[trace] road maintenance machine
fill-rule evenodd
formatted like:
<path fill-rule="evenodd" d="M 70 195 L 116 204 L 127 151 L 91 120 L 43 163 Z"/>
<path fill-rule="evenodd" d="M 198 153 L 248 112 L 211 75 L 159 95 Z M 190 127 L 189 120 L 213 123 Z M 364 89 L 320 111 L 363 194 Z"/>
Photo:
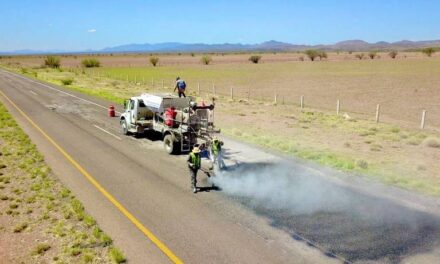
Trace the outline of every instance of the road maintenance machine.
<path fill-rule="evenodd" d="M 181 152 L 188 152 L 196 145 L 209 148 L 214 133 L 221 132 L 214 125 L 214 101 L 209 105 L 198 105 L 193 97 L 180 98 L 171 94 L 155 94 L 145 93 L 139 96 L 130 98 L 124 102 L 124 112 L 120 117 L 120 124 L 122 133 L 126 135 L 130 134 L 139 135 L 149 131 L 160 134 L 163 140 L 164 148 L 169 154 Z"/>

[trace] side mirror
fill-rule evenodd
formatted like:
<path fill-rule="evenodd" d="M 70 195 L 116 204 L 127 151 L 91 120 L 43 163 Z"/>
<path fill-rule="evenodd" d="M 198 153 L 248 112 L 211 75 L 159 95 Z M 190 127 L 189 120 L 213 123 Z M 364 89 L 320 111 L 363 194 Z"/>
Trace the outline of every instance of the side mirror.
<path fill-rule="evenodd" d="M 124 100 L 124 109 L 126 109 L 127 108 L 128 100 Z"/>

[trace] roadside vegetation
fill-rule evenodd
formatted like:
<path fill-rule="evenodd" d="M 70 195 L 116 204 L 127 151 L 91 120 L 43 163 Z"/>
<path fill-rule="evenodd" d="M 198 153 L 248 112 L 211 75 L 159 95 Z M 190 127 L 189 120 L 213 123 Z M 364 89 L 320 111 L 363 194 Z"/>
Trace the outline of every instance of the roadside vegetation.
<path fill-rule="evenodd" d="M 50 68 L 60 68 L 61 65 L 60 58 L 55 56 L 47 56 L 45 60 L 44 61 L 44 65 Z"/>
<path fill-rule="evenodd" d="M 252 80 L 255 86 L 262 82 L 267 89 L 274 89 L 263 82 L 278 82 L 279 76 L 291 76 L 308 84 L 306 80 L 329 82 L 340 85 L 372 86 L 371 76 L 378 76 L 386 80 L 393 78 L 410 83 L 415 77 L 425 79 L 427 72 L 434 78 L 432 72 L 426 69 L 437 69 L 438 61 L 429 59 L 408 61 L 401 59 L 397 64 L 389 58 L 378 60 L 365 60 L 361 63 L 353 58 L 355 54 L 348 57 L 353 59 L 347 62 L 305 63 L 298 62 L 289 64 L 264 63 L 255 68 L 251 63 L 236 65 L 214 65 L 210 67 L 181 65 L 154 67 L 120 67 L 79 70 L 71 67 L 63 71 L 27 68 L 23 74 L 22 65 L 15 66 L 15 71 L 33 78 L 37 78 L 56 84 L 61 84 L 61 79 L 71 77 L 76 81 L 67 88 L 123 104 L 123 99 L 147 91 L 172 91 L 175 76 L 184 76 L 189 85 L 188 94 L 198 96 L 194 84 L 206 78 L 208 82 L 201 82 L 202 88 L 206 87 L 202 95 L 205 100 L 215 97 L 218 105 L 217 109 L 216 122 L 225 134 L 260 146 L 282 152 L 289 155 L 335 168 L 339 170 L 355 173 L 393 185 L 433 195 L 440 196 L 440 164 L 439 142 L 440 134 L 432 130 L 418 130 L 418 123 L 412 127 L 396 124 L 374 123 L 373 113 L 368 116 L 359 113 L 355 114 L 343 112 L 338 116 L 332 111 L 310 107 L 306 96 L 306 106 L 303 110 L 296 104 L 280 101 L 273 103 L 273 91 L 266 97 L 254 95 L 249 99 L 244 92 L 231 99 L 228 93 L 218 94 L 221 81 L 226 79 L 230 83 L 242 84 L 244 80 Z M 387 88 L 387 83 L 374 83 L 381 89 Z M 212 82 L 216 83 L 217 94 L 212 94 Z M 314 51 L 315 59 L 319 58 L 318 51 Z M 388 57 L 386 53 L 382 53 L 382 57 Z M 369 80 L 365 83 L 357 80 Z M 321 88 L 320 93 L 327 92 Z"/>
<path fill-rule="evenodd" d="M 204 55 L 206 56 L 202 56 L 201 60 L 202 64 L 207 65 L 208 65 L 212 62 L 212 58 L 210 56 Z"/>
<path fill-rule="evenodd" d="M 24 133 L 3 105 L 0 102 L 0 244 L 9 246 L 7 251 L 0 251 L 0 259 L 6 263 L 122 263 L 126 261 L 124 255 L 112 245 L 112 239 L 102 231 L 92 217 L 88 215 L 80 201 L 66 188 L 58 181 L 44 161 L 44 157 L 39 153 L 36 147 Z"/>
<path fill-rule="evenodd" d="M 150 64 L 154 67 L 157 66 L 157 65 L 159 61 L 159 57 L 155 56 L 151 56 L 149 59 Z"/>
<path fill-rule="evenodd" d="M 98 59 L 94 58 L 88 58 L 81 61 L 82 66 L 87 68 L 100 67 L 100 61 Z"/>
<path fill-rule="evenodd" d="M 262 57 L 263 56 L 257 55 L 253 55 L 249 57 L 249 61 L 251 61 L 253 63 L 258 64 Z"/>

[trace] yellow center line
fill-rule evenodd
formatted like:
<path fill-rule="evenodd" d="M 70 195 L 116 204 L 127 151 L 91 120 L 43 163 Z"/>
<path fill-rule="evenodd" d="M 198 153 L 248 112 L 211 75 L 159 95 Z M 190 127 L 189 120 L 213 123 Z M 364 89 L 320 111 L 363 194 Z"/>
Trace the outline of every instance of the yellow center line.
<path fill-rule="evenodd" d="M 115 198 L 89 173 L 76 161 L 57 143 L 42 129 L 23 111 L 7 96 L 0 90 L 0 93 L 21 115 L 37 130 L 73 165 L 96 189 L 100 192 L 126 217 L 152 242 L 174 263 L 184 263 L 164 244 L 148 229 Z"/>

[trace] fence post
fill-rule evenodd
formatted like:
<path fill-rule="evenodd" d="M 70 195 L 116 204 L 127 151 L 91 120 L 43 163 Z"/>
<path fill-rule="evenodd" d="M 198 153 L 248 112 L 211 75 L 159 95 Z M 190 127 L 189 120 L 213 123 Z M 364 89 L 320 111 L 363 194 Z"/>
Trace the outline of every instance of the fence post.
<path fill-rule="evenodd" d="M 230 94 L 232 101 L 234 99 L 233 92 L 233 87 L 232 86 L 230 90 Z"/>
<path fill-rule="evenodd" d="M 301 95 L 300 100 L 300 106 L 302 110 L 304 107 L 304 95 Z"/>
<path fill-rule="evenodd" d="M 199 97 L 200 95 L 200 83 L 198 82 L 197 87 L 197 91 Z"/>
<path fill-rule="evenodd" d="M 154 89 L 154 77 L 152 77 L 152 86 Z"/>
<path fill-rule="evenodd" d="M 250 99 L 250 87 L 248 87 L 248 92 L 247 97 L 248 103 Z"/>
<path fill-rule="evenodd" d="M 419 127 L 422 129 L 424 129 L 425 125 L 426 112 L 428 111 L 424 110 L 422 112 L 421 126 Z"/>
<path fill-rule="evenodd" d="M 164 80 L 162 78 L 161 83 L 162 89 L 164 89 Z"/>
<path fill-rule="evenodd" d="M 275 93 L 274 99 L 274 103 L 277 104 L 277 99 L 278 95 Z"/>
<path fill-rule="evenodd" d="M 214 83 L 212 85 L 213 95 L 215 96 L 216 95 L 216 91 Z"/>
<path fill-rule="evenodd" d="M 137 76 L 135 74 L 134 83 L 137 84 Z"/>
<path fill-rule="evenodd" d="M 378 123 L 379 123 L 380 115 L 380 104 L 377 104 L 376 109 L 376 115 L 375 122 Z"/>
<path fill-rule="evenodd" d="M 339 115 L 340 109 L 340 100 L 338 99 L 337 101 L 336 114 Z"/>

